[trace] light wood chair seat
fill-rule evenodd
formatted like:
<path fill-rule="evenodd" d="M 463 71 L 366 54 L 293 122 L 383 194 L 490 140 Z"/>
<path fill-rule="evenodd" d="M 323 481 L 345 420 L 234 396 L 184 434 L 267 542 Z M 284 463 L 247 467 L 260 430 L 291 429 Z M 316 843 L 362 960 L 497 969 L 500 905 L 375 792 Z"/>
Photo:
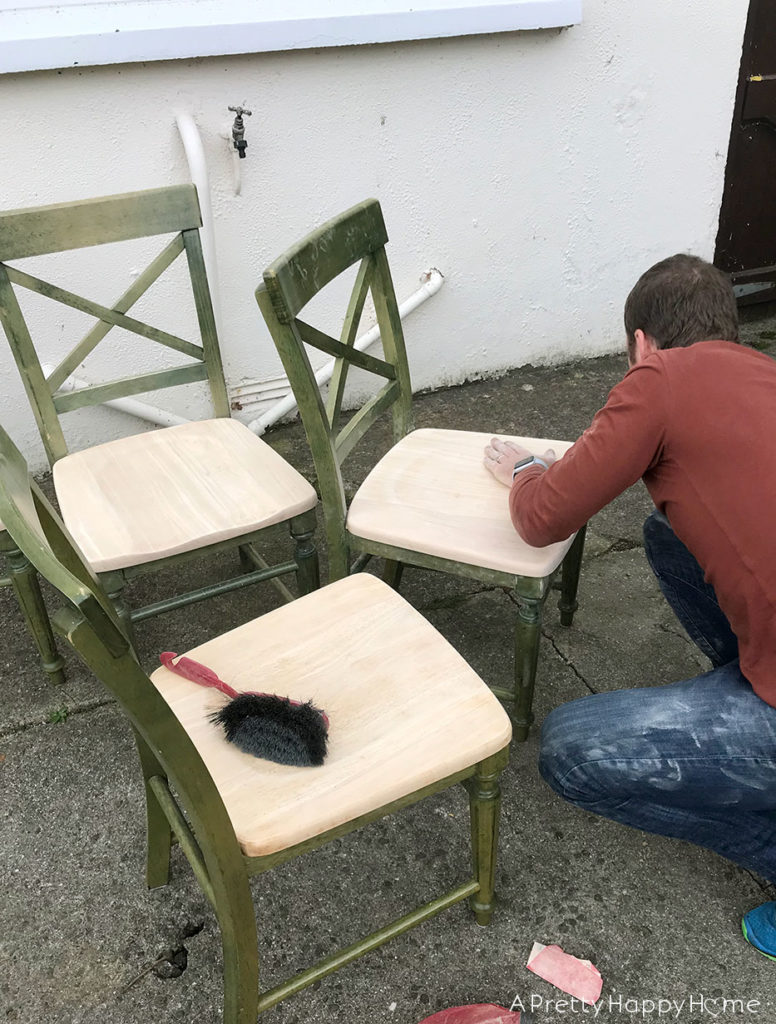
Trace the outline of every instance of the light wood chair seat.
<path fill-rule="evenodd" d="M 208 721 L 208 715 L 224 698 L 161 667 L 151 679 L 192 740 L 216 784 L 244 854 L 260 857 L 305 841 L 481 761 L 508 745 L 512 727 L 500 703 L 464 660 L 419 613 L 382 581 L 364 573 L 348 577 L 187 652 L 239 690 L 258 690 L 315 702 L 330 718 L 328 757 L 321 768 L 286 767 L 252 757 L 225 741 L 221 730 Z"/>
<path fill-rule="evenodd" d="M 317 498 L 313 487 L 269 446 L 238 421 L 219 418 L 134 435 L 65 456 L 55 463 L 53 472 L 56 491 L 65 524 L 97 573 L 157 560 L 244 535 L 285 520 L 315 507 Z"/>
<path fill-rule="evenodd" d="M 507 490 L 483 467 L 483 450 L 492 436 L 486 433 L 422 428 L 406 435 L 373 468 L 352 500 L 347 517 L 347 530 L 356 537 L 517 575 L 540 578 L 550 575 L 561 564 L 574 538 L 537 549 L 522 541 L 510 522 Z M 572 442 L 512 436 L 511 440 L 539 455 L 551 447 L 559 457 L 569 449 Z"/>

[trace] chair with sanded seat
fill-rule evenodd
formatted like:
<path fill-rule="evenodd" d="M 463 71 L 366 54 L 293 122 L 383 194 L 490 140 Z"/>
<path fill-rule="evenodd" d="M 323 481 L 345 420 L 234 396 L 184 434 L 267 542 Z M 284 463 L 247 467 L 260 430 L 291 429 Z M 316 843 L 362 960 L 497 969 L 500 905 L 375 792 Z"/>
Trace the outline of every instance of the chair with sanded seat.
<path fill-rule="evenodd" d="M 295 573 L 302 594 L 319 585 L 317 555 L 313 540 L 317 497 L 311 485 L 268 445 L 231 416 L 199 233 L 201 219 L 195 187 L 186 185 L 0 213 L 0 319 L 17 364 L 53 471 L 55 490 L 64 521 L 103 582 L 129 628 L 133 621 L 270 578 L 289 601 L 293 596 L 280 577 Z M 147 431 L 69 453 L 60 419 L 65 413 L 114 399 L 196 382 L 207 383 L 215 417 Z M 137 254 L 112 245 L 105 251 L 105 261 L 119 262 L 133 282 L 115 301 L 105 304 L 40 277 L 24 260 L 58 253 L 62 269 L 72 266 L 76 250 L 140 239 L 161 250 L 141 273 L 134 270 Z M 121 595 L 127 581 L 134 576 L 227 548 L 239 549 L 242 572 L 234 577 L 130 611 Z M 97 322 L 69 352 L 55 352 L 36 343 L 18 297 L 23 289 L 95 318 Z M 182 319 L 188 301 L 199 338 L 196 343 L 130 314 L 138 302 L 180 255 L 185 259 L 187 279 L 154 315 Z M 147 358 L 150 369 L 96 384 L 70 379 L 114 327 L 130 333 L 132 349 L 124 341 L 124 365 L 140 368 Z M 266 529 L 287 522 L 296 545 L 283 561 L 268 565 L 256 543 Z M 39 611 L 27 615 L 35 630 L 41 628 Z M 104 286 L 102 281 L 91 281 L 91 291 Z M 152 242 L 158 236 L 172 236 L 161 243 Z"/>
<path fill-rule="evenodd" d="M 525 739 L 529 731 L 543 607 L 561 566 L 561 622 L 570 626 L 574 614 L 585 529 L 561 542 L 537 550 L 522 541 L 510 523 L 506 489 L 482 467 L 483 450 L 493 433 L 430 429 L 412 430 L 411 385 L 403 334 L 385 249 L 388 238 L 379 202 L 369 199 L 322 225 L 279 257 L 267 269 L 255 294 L 292 386 L 315 463 L 325 520 L 331 578 L 347 576 L 353 559 L 375 555 L 386 559 L 386 579 L 397 585 L 404 564 L 442 571 L 510 588 L 518 602 L 514 688 L 494 688 L 494 692 L 512 704 L 516 739 Z M 347 506 L 340 465 L 370 426 L 389 408 L 393 416 L 394 447 L 375 465 Z M 299 315 L 318 292 L 355 265 L 357 271 L 340 338 L 333 338 Z M 377 376 L 380 386 L 378 392 L 345 421 L 341 411 L 345 384 L 350 365 Z M 369 292 L 372 298 L 383 349 L 382 358 L 355 347 L 359 324 Z M 326 399 L 321 396 L 306 346 L 333 357 L 336 363 Z M 512 439 L 540 455 L 550 446 L 562 457 L 571 442 L 518 436 Z"/>
<path fill-rule="evenodd" d="M 357 574 L 315 591 L 187 652 L 239 690 L 260 689 L 316 702 L 329 717 L 329 754 L 320 768 L 298 768 L 259 760 L 229 744 L 209 716 L 218 697 L 163 667 L 148 678 L 133 655 L 122 624 L 96 577 L 35 482 L 9 436 L 0 428 L 0 514 L 19 549 L 66 600 L 53 619 L 56 628 L 116 698 L 132 726 L 140 756 L 147 800 L 147 881 L 152 888 L 169 882 L 172 839 L 177 839 L 219 921 L 223 951 L 225 1024 L 253 1024 L 258 1013 L 459 901 L 468 899 L 478 924 L 488 924 L 493 910 L 500 791 L 498 777 L 507 761 L 511 727 L 503 708 L 467 663 L 399 594 L 371 574 Z M 471 815 L 472 874 L 452 889 L 259 995 L 256 920 L 248 878 L 460 782 L 467 788 Z M 363 885 L 369 885 L 379 869 L 394 875 L 398 866 L 386 850 L 388 865 L 371 864 Z M 357 867 L 350 870 L 349 887 L 356 889 Z"/>

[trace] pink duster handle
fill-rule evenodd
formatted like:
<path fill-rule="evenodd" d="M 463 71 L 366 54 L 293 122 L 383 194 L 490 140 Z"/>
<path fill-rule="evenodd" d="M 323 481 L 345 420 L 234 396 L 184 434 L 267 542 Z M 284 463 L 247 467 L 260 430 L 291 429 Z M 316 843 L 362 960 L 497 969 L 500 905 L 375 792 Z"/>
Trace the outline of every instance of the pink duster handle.
<path fill-rule="evenodd" d="M 183 656 L 175 664 L 174 659 L 179 656 L 173 652 L 164 652 L 159 655 L 162 665 L 175 673 L 203 686 L 217 689 L 226 696 L 233 698 L 239 695 L 238 691 L 220 679 L 212 669 L 194 660 Z"/>
<path fill-rule="evenodd" d="M 228 697 L 234 698 L 248 694 L 260 697 L 278 696 L 277 695 L 253 691 L 238 691 L 222 680 L 212 669 L 192 659 L 183 656 L 179 658 L 175 652 L 162 652 L 160 656 L 160 661 L 164 667 L 177 674 L 204 687 L 215 688 Z M 289 698 L 277 698 L 281 700 L 287 700 L 292 706 L 301 707 L 303 702 Z M 328 716 L 324 712 L 320 712 L 327 728 L 329 724 Z M 178 658 L 177 663 L 173 660 Z"/>

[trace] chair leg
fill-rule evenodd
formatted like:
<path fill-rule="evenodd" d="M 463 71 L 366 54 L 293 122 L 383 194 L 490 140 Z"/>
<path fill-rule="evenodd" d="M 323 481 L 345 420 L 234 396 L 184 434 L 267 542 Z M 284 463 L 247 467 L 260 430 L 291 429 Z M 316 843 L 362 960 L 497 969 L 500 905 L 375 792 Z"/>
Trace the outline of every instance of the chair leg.
<path fill-rule="evenodd" d="M 123 591 L 127 581 L 122 571 L 101 573 L 100 578 L 122 624 L 129 642 L 134 652 L 136 649 L 136 639 L 130 609 L 123 596 Z"/>
<path fill-rule="evenodd" d="M 519 611 L 515 637 L 515 676 L 514 707 L 512 716 L 514 737 L 519 742 L 526 741 L 533 719 L 532 706 L 541 634 L 541 620 L 545 598 L 528 597 L 521 595 L 518 590 Z"/>
<path fill-rule="evenodd" d="M 247 546 L 243 545 L 238 548 L 241 570 L 244 575 L 255 570 L 256 566 L 247 551 Z"/>
<path fill-rule="evenodd" d="M 476 774 L 465 783 L 469 794 L 471 825 L 473 870 L 475 878 L 480 884 L 480 890 L 469 898 L 470 906 L 479 925 L 486 926 L 490 923 L 495 903 L 494 891 L 501 795 L 499 776 L 503 765 L 493 757 L 478 765 Z"/>
<path fill-rule="evenodd" d="M 5 551 L 9 563 L 11 583 L 21 610 L 39 653 L 44 670 L 50 674 L 52 683 L 62 684 L 65 680 L 63 668 L 64 662 L 57 650 L 53 633 L 36 572 L 23 553 L 18 548 L 11 548 Z"/>
<path fill-rule="evenodd" d="M 256 1024 L 259 997 L 258 958 L 258 949 L 255 913 L 247 878 L 243 884 L 235 885 L 233 880 L 226 891 L 229 897 L 217 902 L 216 910 L 222 935 L 224 986 L 224 1001 L 223 1024 Z"/>
<path fill-rule="evenodd" d="M 169 881 L 172 840 L 173 836 L 167 819 L 150 787 L 146 783 L 147 843 L 146 880 L 149 890 L 167 885 Z"/>
<path fill-rule="evenodd" d="M 586 528 L 584 525 L 579 531 L 563 562 L 562 569 L 561 595 L 558 604 L 560 612 L 560 619 L 563 626 L 568 627 L 572 625 L 574 613 L 578 607 L 578 603 L 576 599 L 585 539 Z"/>
<path fill-rule="evenodd" d="M 398 561 L 386 559 L 384 564 L 383 579 L 388 585 L 398 592 L 399 590 L 404 568 L 404 563 Z"/>
<path fill-rule="evenodd" d="M 296 577 L 300 596 L 313 592 L 320 588 L 320 575 L 318 555 L 314 539 L 316 523 L 314 509 L 291 520 L 290 525 L 290 531 L 295 543 L 294 560 L 297 566 Z"/>
<path fill-rule="evenodd" d="M 147 847 L 146 880 L 149 889 L 167 885 L 169 881 L 171 848 L 173 835 L 170 825 L 149 783 L 153 776 L 164 775 L 164 771 L 151 750 L 138 732 L 133 729 L 145 785 L 147 828 Z"/>

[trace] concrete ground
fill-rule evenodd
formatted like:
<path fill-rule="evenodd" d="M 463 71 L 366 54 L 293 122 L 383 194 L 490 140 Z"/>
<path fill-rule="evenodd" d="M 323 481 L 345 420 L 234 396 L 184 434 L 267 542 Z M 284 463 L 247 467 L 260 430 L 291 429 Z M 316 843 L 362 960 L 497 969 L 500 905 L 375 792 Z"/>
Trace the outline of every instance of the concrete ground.
<path fill-rule="evenodd" d="M 500 904 L 490 929 L 479 929 L 461 904 L 268 1012 L 267 1021 L 414 1024 L 436 1010 L 464 1003 L 534 1004 L 537 1024 L 582 1019 L 607 1021 L 672 1020 L 695 1024 L 714 1019 L 773 1021 L 776 1013 L 776 967 L 745 945 L 738 926 L 743 911 L 776 895 L 772 886 L 710 853 L 683 843 L 638 833 L 567 806 L 542 783 L 536 770 L 537 728 L 527 743 L 515 746 L 505 778 L 498 880 Z M 220 938 L 214 916 L 178 850 L 169 887 L 148 893 L 144 885 L 144 820 L 141 782 L 130 730 L 113 702 L 71 654 L 67 654 L 67 684 L 56 689 L 43 677 L 13 599 L 6 588 L 0 594 L 3 637 L 0 649 L 0 1020 L 25 1024 L 134 1024 L 219 1021 L 222 1001 Z M 464 793 L 454 790 L 254 880 L 265 987 L 463 879 L 468 869 L 467 813 Z M 639 531 L 650 501 L 639 484 L 594 518 L 590 530 L 574 627 L 561 628 L 554 600 L 547 607 L 535 706 L 538 723 L 553 706 L 591 692 L 664 683 L 696 674 L 708 667 L 673 619 L 646 567 Z M 505 377 L 417 397 L 416 424 L 554 437 L 577 437 L 624 370 L 624 357 L 607 357 L 556 368 L 524 368 Z M 515 604 L 503 589 L 408 569 L 402 591 L 492 684 L 509 685 Z M 139 627 L 141 657 L 150 668 L 163 649 L 183 650 L 278 604 L 274 589 L 266 586 L 152 620 Z M 604 979 L 602 1003 L 586 1012 L 555 1001 L 565 996 L 524 969 L 533 940 L 554 944 L 597 965 Z M 194 563 L 182 580 L 170 573 L 136 582 L 128 596 L 137 603 L 213 572 L 213 564 Z M 301 429 L 293 424 L 273 431 L 267 439 L 304 472 L 311 471 Z M 389 442 L 382 432 L 348 463 L 348 485 L 353 487 Z M 747 328 L 750 341 L 768 350 L 776 337 L 772 323 L 756 322 Z M 223 558 L 215 570 L 231 574 L 235 564 Z"/>

